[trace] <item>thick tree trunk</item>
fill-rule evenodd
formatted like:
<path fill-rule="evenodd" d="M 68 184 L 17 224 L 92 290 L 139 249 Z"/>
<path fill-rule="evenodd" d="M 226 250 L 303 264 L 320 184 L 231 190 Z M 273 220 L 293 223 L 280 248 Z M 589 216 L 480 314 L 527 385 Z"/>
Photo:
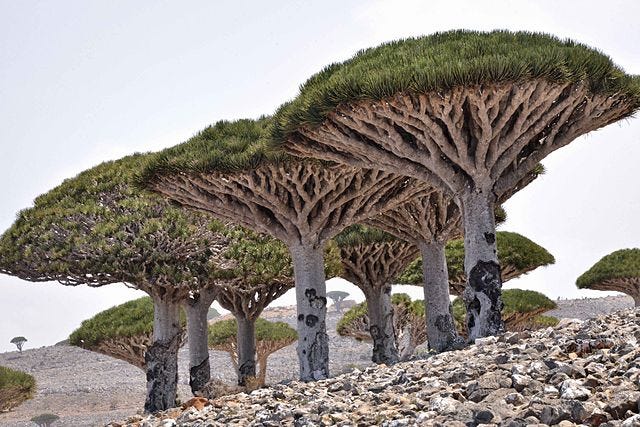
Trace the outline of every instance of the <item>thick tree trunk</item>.
<path fill-rule="evenodd" d="M 237 365 L 238 385 L 245 386 L 248 380 L 256 377 L 256 354 L 255 331 L 255 322 L 239 314 L 236 314 L 237 328 L 237 347 L 238 363 Z"/>
<path fill-rule="evenodd" d="M 211 289 L 202 290 L 193 298 L 188 299 L 184 305 L 186 314 L 190 364 L 190 375 L 189 382 L 191 389 L 194 394 L 202 388 L 211 378 L 209 357 L 208 340 L 208 326 L 207 317 L 208 311 L 216 295 L 216 291 Z"/>
<path fill-rule="evenodd" d="M 398 362 L 399 358 L 398 353 L 398 349 L 395 340 L 395 335 L 393 317 L 393 307 L 391 301 L 391 286 L 387 285 L 382 287 L 373 287 L 368 291 L 366 300 L 369 323 L 369 329 L 373 343 L 372 361 L 377 364 L 385 364 L 390 365 Z"/>
<path fill-rule="evenodd" d="M 467 311 L 466 321 L 471 343 L 477 338 L 498 334 L 504 331 L 504 326 L 501 316 L 502 305 L 501 292 L 501 276 L 497 253 L 493 197 L 490 193 L 477 190 L 471 190 L 461 196 L 461 207 L 464 225 L 465 261 L 465 271 L 467 278 L 467 283 L 463 296 Z"/>
<path fill-rule="evenodd" d="M 325 379 L 329 377 L 329 354 L 328 337 L 326 331 L 326 308 L 327 302 L 323 255 L 323 247 L 317 248 L 296 246 L 290 247 L 294 268 L 297 306 L 298 343 L 297 350 L 300 366 L 300 380 L 307 381 Z"/>
<path fill-rule="evenodd" d="M 177 355 L 182 332 L 179 319 L 180 307 L 178 303 L 164 301 L 159 298 L 154 298 L 154 313 L 153 342 L 145 354 L 147 385 L 147 396 L 144 409 L 147 414 L 168 409 L 176 406 L 176 398 L 178 375 Z"/>
<path fill-rule="evenodd" d="M 444 243 L 423 243 L 419 245 L 423 261 L 424 295 L 427 333 L 429 348 L 438 352 L 456 347 L 460 342 L 455 326 L 449 292 L 448 271 Z"/>

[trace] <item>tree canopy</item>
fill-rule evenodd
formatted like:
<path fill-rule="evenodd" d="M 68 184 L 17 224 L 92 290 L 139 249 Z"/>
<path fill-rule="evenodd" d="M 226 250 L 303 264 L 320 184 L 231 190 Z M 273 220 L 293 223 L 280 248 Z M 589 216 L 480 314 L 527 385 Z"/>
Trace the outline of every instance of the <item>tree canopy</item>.
<path fill-rule="evenodd" d="M 588 289 L 603 282 L 619 279 L 632 278 L 640 278 L 640 248 L 635 248 L 631 249 L 622 249 L 605 256 L 579 277 L 576 282 L 578 288 Z"/>
<path fill-rule="evenodd" d="M 519 276 L 539 267 L 555 263 L 555 259 L 547 250 L 520 234 L 512 232 L 499 231 L 496 235 L 498 250 L 498 255 L 502 268 L 501 274 L 503 282 Z M 448 242 L 445 249 L 446 253 L 450 284 L 453 294 L 460 295 L 464 287 L 465 282 L 464 263 L 464 243 L 461 238 Z M 420 285 L 423 283 L 422 260 L 418 258 L 410 264 L 404 272 L 397 279 L 399 283 Z"/>
<path fill-rule="evenodd" d="M 262 318 L 258 318 L 255 323 L 255 351 L 259 369 L 256 379 L 257 386 L 265 385 L 266 377 L 267 360 L 270 354 L 295 342 L 298 338 L 297 331 L 284 322 L 274 322 L 268 321 Z M 223 320 L 213 323 L 209 328 L 209 345 L 212 349 L 228 352 L 235 367 L 237 368 L 238 362 L 237 334 L 238 326 L 235 319 Z M 247 385 L 251 388 L 251 381 L 247 381 Z"/>
<path fill-rule="evenodd" d="M 593 93 L 620 94 L 632 99 L 635 110 L 640 106 L 640 78 L 627 74 L 608 57 L 597 50 L 576 42 L 538 33 L 501 31 L 485 32 L 457 30 L 385 43 L 377 47 L 362 50 L 345 62 L 331 64 L 305 82 L 301 87 L 300 94 L 293 101 L 282 106 L 276 114 L 276 125 L 273 131 L 273 140 L 277 143 L 286 139 L 286 135 L 302 126 L 320 124 L 338 105 L 360 100 L 381 100 L 403 92 L 423 92 L 447 90 L 455 87 L 497 82 L 514 82 L 538 78 L 553 82 L 586 82 Z"/>
<path fill-rule="evenodd" d="M 262 117 L 256 120 L 244 119 L 233 121 L 221 120 L 199 132 L 193 137 L 181 144 L 165 149 L 150 158 L 145 168 L 137 177 L 137 183 L 144 187 L 155 179 L 156 175 L 172 174 L 184 172 L 201 173 L 219 172 L 228 173 L 254 169 L 266 163 L 272 163 L 276 164 L 291 160 L 289 156 L 281 151 L 275 151 L 268 146 L 268 130 L 271 123 L 271 117 Z"/>
<path fill-rule="evenodd" d="M 174 207 L 159 197 L 140 191 L 131 185 L 131 181 L 143 164 L 144 155 L 132 155 L 116 161 L 105 162 L 70 179 L 36 199 L 33 207 L 22 211 L 15 222 L 0 239 L 0 271 L 31 281 L 45 281 L 56 280 L 65 285 L 86 284 L 90 286 L 99 286 L 111 283 L 124 282 L 149 292 L 154 292 L 154 288 L 170 288 L 180 284 L 189 284 L 185 289 L 197 285 L 199 278 L 206 282 L 207 274 L 204 268 L 214 246 L 219 243 L 219 235 L 209 230 L 208 219 L 199 214 Z"/>
<path fill-rule="evenodd" d="M 154 305 L 152 299 L 148 297 L 142 297 L 113 307 L 98 313 L 91 318 L 83 321 L 80 327 L 73 331 L 68 339 L 70 344 L 123 360 L 142 369 L 145 367 L 145 353 L 152 344 L 152 338 L 154 314 Z M 180 320 L 183 329 L 187 321 L 183 311 Z"/>

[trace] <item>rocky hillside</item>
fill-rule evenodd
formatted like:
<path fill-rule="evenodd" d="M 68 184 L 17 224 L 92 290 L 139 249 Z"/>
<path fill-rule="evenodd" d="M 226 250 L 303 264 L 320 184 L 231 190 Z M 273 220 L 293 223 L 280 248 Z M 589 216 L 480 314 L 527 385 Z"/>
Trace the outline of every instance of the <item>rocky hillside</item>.
<path fill-rule="evenodd" d="M 34 426 L 30 418 L 44 412 L 53 412 L 62 418 L 54 426 L 102 426 L 113 420 L 121 420 L 137 413 L 142 406 L 146 389 L 144 372 L 124 362 L 74 347 L 64 346 L 56 346 L 25 350 L 21 356 L 16 352 L 0 353 L 0 364 L 32 374 L 37 380 L 36 396 L 9 413 L 0 413 L 0 425 L 13 427 Z M 364 397 L 372 395 L 361 382 L 360 375 L 366 378 L 379 375 L 385 379 L 387 374 L 380 373 L 374 368 L 366 373 L 362 373 L 370 364 L 370 344 L 358 343 L 351 339 L 335 336 L 335 326 L 338 316 L 330 311 L 328 318 L 331 352 L 331 373 L 336 374 L 357 369 L 351 377 L 346 377 L 356 391 L 348 392 L 322 391 L 325 397 L 341 393 L 352 399 L 356 399 L 355 393 L 361 393 Z M 610 297 L 597 299 L 559 301 L 559 309 L 553 314 L 560 317 L 590 317 L 633 305 L 630 297 Z M 272 384 L 289 381 L 297 377 L 297 360 L 294 344 L 273 354 L 270 358 L 267 381 Z M 234 382 L 235 374 L 226 353 L 211 351 L 212 376 L 229 384 Z M 189 398 L 188 381 L 188 354 L 184 347 L 179 353 L 180 375 L 180 398 L 184 401 Z M 294 309 L 267 309 L 265 313 L 271 320 L 283 320 L 295 323 Z M 300 404 L 299 411 L 308 411 L 315 401 L 313 396 L 290 401 L 282 410 Z M 281 385 L 255 393 L 276 393 L 277 389 L 285 393 L 297 393 L 297 383 L 290 383 L 291 388 Z M 407 372 L 411 372 L 429 361 L 419 361 L 415 367 L 403 367 Z M 417 414 L 429 409 L 416 405 L 415 409 L 407 408 Z M 336 399 L 337 409 L 334 415 L 338 419 L 342 400 Z M 432 359 L 444 358 L 442 363 L 458 354 L 452 353 Z M 431 405 L 430 394 L 419 397 Z M 239 402 L 255 398 L 240 394 Z M 398 394 L 401 384 L 394 388 L 390 388 L 389 392 Z M 247 424 L 246 419 L 238 418 L 238 425 Z M 451 367 L 443 365 L 440 370 L 452 371 Z M 273 400 L 274 404 L 283 404 L 281 398 Z M 418 382 L 426 393 L 431 389 Z M 238 403 L 239 411 L 244 408 L 245 403 Z M 308 394 L 314 393 L 311 388 L 302 392 Z M 377 405 L 375 398 L 368 403 Z M 317 406 L 325 412 L 330 409 Z M 412 392 L 405 397 L 412 399 Z M 519 392 L 526 397 L 527 391 Z M 281 425 L 274 421 L 270 425 Z M 443 388 L 444 398 L 447 392 Z M 324 405 L 321 400 L 317 405 Z"/>
<path fill-rule="evenodd" d="M 148 417 L 134 417 L 123 423 L 112 423 L 111 426 L 210 426 L 249 425 L 253 426 L 380 425 L 389 427 L 418 425 L 475 426 L 483 424 L 508 426 L 549 425 L 571 426 L 577 424 L 609 426 L 640 426 L 639 404 L 640 400 L 640 310 L 628 309 L 587 321 L 564 320 L 557 327 L 535 332 L 507 333 L 499 338 L 488 337 L 461 351 L 450 352 L 390 367 L 372 366 L 323 381 L 312 383 L 293 382 L 209 401 L 194 399 L 183 408 Z"/>

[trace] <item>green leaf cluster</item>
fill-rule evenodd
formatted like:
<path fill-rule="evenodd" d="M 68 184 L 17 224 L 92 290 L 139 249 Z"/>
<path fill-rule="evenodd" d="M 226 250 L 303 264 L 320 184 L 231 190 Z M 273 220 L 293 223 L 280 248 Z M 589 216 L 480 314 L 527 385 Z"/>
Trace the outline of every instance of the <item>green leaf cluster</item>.
<path fill-rule="evenodd" d="M 174 283 L 191 283 L 199 279 L 206 279 L 207 272 L 203 269 L 210 254 L 209 249 L 213 235 L 207 228 L 209 219 L 202 214 L 174 207 L 158 196 L 136 189 L 132 184 L 134 176 L 145 164 L 145 156 L 140 154 L 101 164 L 65 181 L 60 185 L 35 199 L 34 207 L 21 211 L 15 222 L 0 238 L 0 271 L 34 281 L 57 280 L 64 284 L 97 286 L 117 282 L 126 282 L 138 286 L 142 283 L 150 286 L 159 281 Z"/>
<path fill-rule="evenodd" d="M 256 341 L 280 341 L 284 340 L 288 341 L 297 339 L 297 332 L 285 322 L 274 322 L 268 321 L 262 318 L 257 318 L 255 324 L 255 337 Z M 209 326 L 208 339 L 210 347 L 222 345 L 237 337 L 237 323 L 235 319 L 217 321 Z"/>
<path fill-rule="evenodd" d="M 339 335 L 344 336 L 348 333 L 349 326 L 366 316 L 368 312 L 366 301 L 355 305 L 345 312 L 336 325 L 336 330 Z M 406 308 L 408 312 L 420 316 L 425 316 L 425 309 L 424 302 L 421 300 L 412 301 L 409 295 L 401 293 L 391 295 L 391 301 L 394 306 L 402 306 Z"/>
<path fill-rule="evenodd" d="M 0 411 L 5 411 L 11 409 L 26 400 L 31 398 L 35 392 L 36 388 L 35 378 L 27 373 L 0 366 Z"/>
<path fill-rule="evenodd" d="M 151 297 L 142 297 L 105 310 L 97 314 L 93 317 L 82 322 L 80 327 L 71 333 L 69 340 L 69 344 L 86 348 L 91 348 L 96 346 L 102 341 L 112 338 L 121 337 L 127 337 L 153 333 L 154 305 Z M 181 322 L 183 326 L 186 324 L 185 312 L 181 311 Z"/>
<path fill-rule="evenodd" d="M 503 269 L 512 268 L 518 271 L 526 272 L 539 267 L 555 263 L 555 259 L 547 250 L 520 234 L 511 232 L 500 231 L 495 234 L 499 261 Z M 457 239 L 448 242 L 445 248 L 448 270 L 450 280 L 457 280 L 464 275 L 464 239 Z M 411 263 L 398 279 L 398 283 L 421 285 L 423 281 L 422 261 L 421 256 Z"/>
<path fill-rule="evenodd" d="M 301 86 L 299 95 L 291 102 L 284 104 L 276 113 L 272 136 L 274 144 L 281 144 L 289 134 L 306 125 L 319 125 L 338 105 L 363 100 L 381 100 L 402 92 L 419 93 L 447 90 L 457 86 L 467 86 L 486 83 L 513 82 L 540 79 L 556 82 L 585 82 L 593 93 L 622 94 L 629 99 L 636 110 L 640 105 L 640 78 L 627 74 L 602 53 L 582 44 L 541 33 L 500 31 L 484 32 L 457 30 L 395 41 L 361 51 L 345 62 L 331 64 L 310 78 Z"/>
<path fill-rule="evenodd" d="M 610 280 L 629 278 L 640 278 L 640 248 L 633 248 L 619 250 L 605 256 L 579 277 L 576 282 L 577 287 L 587 289 L 594 285 Z"/>
<path fill-rule="evenodd" d="M 293 270 L 291 258 L 287 247 L 280 241 L 270 236 L 237 226 L 219 226 L 218 231 L 227 238 L 227 244 L 221 255 L 221 259 L 212 260 L 209 266 L 212 278 L 224 280 L 228 279 L 241 280 L 244 285 L 253 286 L 269 283 L 283 282 L 290 282 L 293 277 Z"/>
<path fill-rule="evenodd" d="M 152 156 L 144 169 L 139 175 L 136 182 L 143 187 L 153 182 L 154 177 L 161 175 L 169 175 L 182 172 L 203 173 L 219 172 L 226 173 L 256 169 L 260 164 L 285 162 L 289 160 L 289 156 L 282 152 L 274 150 L 268 146 L 269 136 L 269 130 L 272 118 L 264 116 L 256 120 L 250 119 L 244 119 L 233 121 L 219 121 L 203 130 L 185 142 L 162 151 Z"/>

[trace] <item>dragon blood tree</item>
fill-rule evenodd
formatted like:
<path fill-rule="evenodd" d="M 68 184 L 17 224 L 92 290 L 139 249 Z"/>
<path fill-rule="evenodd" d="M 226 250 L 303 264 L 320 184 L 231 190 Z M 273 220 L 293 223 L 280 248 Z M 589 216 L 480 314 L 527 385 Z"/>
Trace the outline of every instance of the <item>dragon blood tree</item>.
<path fill-rule="evenodd" d="M 512 232 L 498 231 L 496 235 L 498 255 L 501 266 L 501 282 L 503 283 L 527 273 L 537 268 L 555 263 L 554 257 L 544 248 L 527 238 L 517 233 Z M 452 295 L 461 296 L 465 288 L 466 278 L 464 267 L 464 243 L 462 239 L 455 239 L 447 243 L 445 250 L 448 272 L 449 290 Z M 418 285 L 422 285 L 423 275 L 422 260 L 418 258 L 412 262 L 402 274 L 397 278 L 398 283 Z"/>
<path fill-rule="evenodd" d="M 267 357 L 274 352 L 291 344 L 297 340 L 297 334 L 295 330 L 283 322 L 274 322 L 268 321 L 262 318 L 257 318 L 253 323 L 255 343 L 255 351 L 259 368 L 259 372 L 256 378 L 256 386 L 263 386 L 266 381 Z M 235 319 L 221 320 L 213 323 L 209 328 L 209 345 L 212 349 L 222 351 L 228 352 L 236 369 L 240 364 L 237 344 L 239 340 L 236 335 L 241 331 L 240 327 Z M 249 385 L 245 383 L 243 386 Z"/>
<path fill-rule="evenodd" d="M 125 361 L 143 370 L 146 370 L 145 354 L 153 342 L 154 303 L 150 297 L 142 297 L 105 310 L 86 320 L 69 337 L 70 344 Z M 185 319 L 181 319 L 182 326 Z"/>
<path fill-rule="evenodd" d="M 276 115 L 272 136 L 274 145 L 285 147 L 291 154 L 329 160 L 362 167 L 373 167 L 417 178 L 450 194 L 461 209 L 465 240 L 465 267 L 468 283 L 464 296 L 471 339 L 497 333 L 502 330 L 500 269 L 496 252 L 494 205 L 550 153 L 586 133 L 632 115 L 640 106 L 640 77 L 627 74 L 600 52 L 577 43 L 542 34 L 500 31 L 489 32 L 453 31 L 393 42 L 362 51 L 346 62 L 329 66 L 305 82 L 297 98 L 281 107 Z"/>
<path fill-rule="evenodd" d="M 185 143 L 159 153 L 149 164 L 139 181 L 148 188 L 162 194 L 183 205 L 208 212 L 218 217 L 275 237 L 287 245 L 293 262 L 298 316 L 298 355 L 300 363 L 300 378 L 306 381 L 328 377 L 328 337 L 326 333 L 326 292 L 323 255 L 324 245 L 346 226 L 362 221 L 369 216 L 408 200 L 420 187 L 411 179 L 386 172 L 306 159 L 292 157 L 269 149 L 268 145 L 270 118 L 256 120 L 222 121 L 206 129 Z"/>
<path fill-rule="evenodd" d="M 144 411 L 153 412 L 175 406 L 177 379 L 177 353 L 182 333 L 179 317 L 180 305 L 196 293 L 204 292 L 214 285 L 209 276 L 207 262 L 218 250 L 222 237 L 210 230 L 209 220 L 206 216 L 173 207 L 161 198 L 141 192 L 128 183 L 141 166 L 144 156 L 134 155 L 116 161 L 103 163 L 78 175 L 36 199 L 34 207 L 22 211 L 13 225 L 0 239 L 0 272 L 34 282 L 55 281 L 72 286 L 84 284 L 94 287 L 121 282 L 147 293 L 154 302 L 153 341 L 145 354 L 148 392 Z M 206 331 L 203 337 L 190 337 L 188 341 L 207 340 Z"/>
<path fill-rule="evenodd" d="M 395 339 L 393 308 L 391 300 L 391 281 L 397 277 L 418 254 L 418 250 L 416 246 L 375 228 L 359 225 L 349 226 L 336 236 L 335 240 L 339 247 L 344 271 L 342 276 L 360 288 L 365 296 L 368 316 L 367 321 L 368 328 L 373 344 L 372 362 L 380 364 L 392 364 L 398 362 L 399 358 L 397 345 Z"/>
<path fill-rule="evenodd" d="M 407 361 L 413 354 L 416 347 L 427 340 L 427 334 L 425 324 L 425 306 L 423 301 L 414 301 L 406 294 L 393 294 L 391 297 L 394 340 L 398 348 L 397 353 L 400 361 Z M 367 303 L 363 302 L 349 309 L 340 320 L 335 329 L 340 336 L 349 336 L 359 341 L 371 341 L 370 326 L 370 320 Z"/>
<path fill-rule="evenodd" d="M 221 306 L 232 313 L 236 321 L 237 331 L 234 335 L 237 341 L 235 345 L 235 358 L 238 377 L 238 385 L 245 386 L 250 379 L 256 377 L 256 354 L 259 360 L 262 353 L 256 350 L 256 321 L 264 309 L 272 302 L 294 286 L 294 281 L 291 258 L 286 246 L 280 241 L 269 236 L 236 226 L 229 225 L 222 232 L 228 240 L 226 249 L 220 254 L 224 268 L 213 268 L 212 277 L 218 279 L 216 299 Z M 336 254 L 332 244 L 328 244 L 325 251 L 325 272 L 330 278 L 342 271 L 336 269 Z M 263 365 L 259 364 L 261 370 Z"/>
<path fill-rule="evenodd" d="M 577 287 L 581 289 L 588 289 L 606 291 L 615 291 L 624 293 L 632 297 L 636 307 L 640 307 L 640 248 L 634 248 L 632 249 L 622 249 L 605 256 L 579 277 L 576 282 Z"/>
<path fill-rule="evenodd" d="M 462 225 L 461 212 L 453 199 L 443 192 L 431 190 L 394 209 L 386 211 L 367 220 L 367 223 L 382 229 L 416 246 L 420 251 L 419 265 L 411 264 L 422 269 L 422 284 L 425 297 L 428 343 L 430 348 L 439 352 L 462 344 L 457 334 L 450 299 L 450 284 L 445 247 L 448 241 L 460 237 Z M 519 189 L 527 185 L 545 171 L 541 164 L 514 186 L 509 192 L 503 195 L 503 200 Z M 501 206 L 496 206 L 494 214 L 496 224 L 506 221 L 506 213 Z M 414 278 L 420 277 L 419 272 Z"/>

